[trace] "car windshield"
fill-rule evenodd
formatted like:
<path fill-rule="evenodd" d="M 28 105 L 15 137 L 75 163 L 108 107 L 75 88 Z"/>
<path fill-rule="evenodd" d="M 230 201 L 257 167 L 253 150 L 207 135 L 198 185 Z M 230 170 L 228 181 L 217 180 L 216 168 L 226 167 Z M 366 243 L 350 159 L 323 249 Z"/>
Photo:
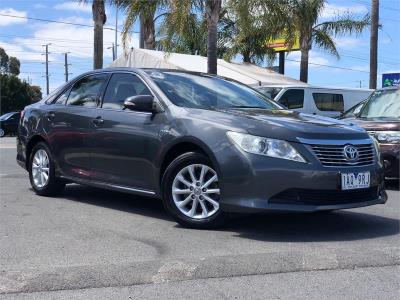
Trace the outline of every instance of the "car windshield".
<path fill-rule="evenodd" d="M 366 102 L 366 100 L 363 101 L 357 104 L 345 112 L 343 113 L 342 117 L 346 118 L 353 117 L 359 114 L 363 106 Z"/>
<path fill-rule="evenodd" d="M 370 97 L 367 102 L 362 109 L 360 116 L 362 118 L 400 118 L 400 89 L 393 89 L 389 90 L 379 90 L 374 92 Z"/>
<path fill-rule="evenodd" d="M 273 110 L 279 109 L 283 109 L 283 107 L 269 99 L 260 93 L 242 84 L 229 80 L 218 77 L 171 71 L 159 72 L 161 71 L 147 70 L 149 75 L 166 95 L 175 105 L 190 108 L 213 109 L 236 108 L 257 108 Z"/>
<path fill-rule="evenodd" d="M 13 112 L 9 112 L 11 113 L 7 113 L 5 114 L 0 116 L 0 120 L 6 120 L 14 114 Z"/>
<path fill-rule="evenodd" d="M 257 87 L 256 89 L 266 96 L 271 99 L 274 99 L 282 89 L 283 88 L 277 87 L 272 87 L 260 86 L 262 87 Z"/>

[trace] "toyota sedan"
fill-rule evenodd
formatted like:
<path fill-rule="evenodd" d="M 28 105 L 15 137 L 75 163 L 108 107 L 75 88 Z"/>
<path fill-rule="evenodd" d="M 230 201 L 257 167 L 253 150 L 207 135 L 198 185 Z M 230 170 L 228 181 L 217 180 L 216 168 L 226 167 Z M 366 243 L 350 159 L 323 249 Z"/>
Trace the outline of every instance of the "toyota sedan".
<path fill-rule="evenodd" d="M 52 196 L 61 192 L 67 183 L 76 183 L 152 197 L 161 198 L 167 211 L 182 225 L 197 228 L 206 228 L 218 226 L 232 213 L 278 211 L 310 212 L 351 208 L 385 203 L 387 198 L 384 188 L 384 174 L 376 141 L 361 128 L 341 121 L 287 110 L 256 91 L 240 83 L 221 77 L 175 70 L 111 68 L 86 73 L 67 83 L 41 102 L 28 106 L 21 114 L 17 143 L 17 162 L 28 171 L 33 190 L 39 195 Z"/>

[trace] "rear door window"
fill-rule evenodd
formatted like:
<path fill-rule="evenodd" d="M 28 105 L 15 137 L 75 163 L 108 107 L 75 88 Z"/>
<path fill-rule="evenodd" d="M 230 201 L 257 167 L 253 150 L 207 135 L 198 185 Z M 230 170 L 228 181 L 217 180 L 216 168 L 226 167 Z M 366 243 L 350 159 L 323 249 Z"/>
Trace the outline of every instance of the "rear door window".
<path fill-rule="evenodd" d="M 107 80 L 109 75 L 107 74 L 95 74 L 83 78 L 74 84 L 68 97 L 67 105 L 82 106 L 89 107 L 93 107 L 97 106 L 97 103 L 99 94 Z"/>
<path fill-rule="evenodd" d="M 343 96 L 342 94 L 324 93 L 312 93 L 313 97 L 316 107 L 321 111 L 337 111 L 339 112 L 344 110 L 344 103 Z"/>
<path fill-rule="evenodd" d="M 112 75 L 105 94 L 104 96 L 102 108 L 115 109 L 122 109 L 124 106 L 124 102 L 128 97 L 142 95 L 151 95 L 150 91 L 141 79 L 136 76 L 136 75 L 124 73 L 117 73 Z"/>
<path fill-rule="evenodd" d="M 288 90 L 280 97 L 279 102 L 285 106 L 289 109 L 296 109 L 303 108 L 304 102 L 304 90 L 302 89 L 291 89 L 289 90 Z"/>

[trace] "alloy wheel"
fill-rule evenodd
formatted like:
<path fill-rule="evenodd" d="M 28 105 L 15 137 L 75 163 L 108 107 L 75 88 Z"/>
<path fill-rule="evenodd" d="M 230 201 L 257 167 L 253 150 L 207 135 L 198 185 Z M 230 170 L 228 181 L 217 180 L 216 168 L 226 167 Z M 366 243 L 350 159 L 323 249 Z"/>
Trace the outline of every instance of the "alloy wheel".
<path fill-rule="evenodd" d="M 5 131 L 4 130 L 0 128 L 0 137 L 3 137 L 5 135 Z"/>
<path fill-rule="evenodd" d="M 33 181 L 36 187 L 38 188 L 42 188 L 47 184 L 49 180 L 50 164 L 48 155 L 45 150 L 41 149 L 39 149 L 35 154 L 32 161 L 32 173 Z"/>
<path fill-rule="evenodd" d="M 218 177 L 215 171 L 207 165 L 201 164 L 192 164 L 180 170 L 175 177 L 172 186 L 172 194 L 174 202 L 179 211 L 190 218 L 199 219 L 205 219 L 215 214 L 219 209 L 219 205 L 220 191 L 218 183 Z"/>

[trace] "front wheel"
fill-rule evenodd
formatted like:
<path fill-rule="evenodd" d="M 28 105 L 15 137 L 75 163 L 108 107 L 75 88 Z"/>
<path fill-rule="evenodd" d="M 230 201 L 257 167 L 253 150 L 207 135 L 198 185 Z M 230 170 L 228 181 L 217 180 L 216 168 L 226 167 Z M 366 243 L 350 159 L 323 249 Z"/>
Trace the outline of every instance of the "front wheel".
<path fill-rule="evenodd" d="M 29 174 L 30 180 L 32 187 L 37 194 L 44 196 L 54 196 L 60 193 L 64 189 L 65 185 L 60 179 L 56 178 L 55 173 L 55 167 L 54 163 L 52 159 L 51 153 L 48 147 L 45 143 L 39 142 L 33 149 L 31 153 L 29 164 Z"/>
<path fill-rule="evenodd" d="M 168 167 L 163 178 L 163 203 L 167 210 L 182 226 L 200 229 L 218 227 L 226 220 L 227 215 L 221 211 L 219 202 L 221 193 L 217 174 L 208 158 L 200 153 L 191 152 L 183 154 L 174 160 Z"/>
<path fill-rule="evenodd" d="M 5 132 L 1 127 L 0 130 L 0 138 L 5 136 Z"/>

